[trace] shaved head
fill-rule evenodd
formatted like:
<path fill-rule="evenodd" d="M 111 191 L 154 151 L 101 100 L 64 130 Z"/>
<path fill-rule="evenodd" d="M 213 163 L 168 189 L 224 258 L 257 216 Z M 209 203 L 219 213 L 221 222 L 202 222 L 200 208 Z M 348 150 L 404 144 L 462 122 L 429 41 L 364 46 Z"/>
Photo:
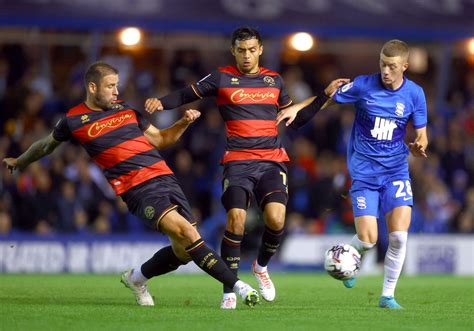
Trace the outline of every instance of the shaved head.
<path fill-rule="evenodd" d="M 394 40 L 387 41 L 382 48 L 381 53 L 382 54 L 387 57 L 396 57 L 398 56 L 404 60 L 408 60 L 409 54 L 409 49 L 408 45 L 404 42 L 403 41 L 394 39 Z"/>

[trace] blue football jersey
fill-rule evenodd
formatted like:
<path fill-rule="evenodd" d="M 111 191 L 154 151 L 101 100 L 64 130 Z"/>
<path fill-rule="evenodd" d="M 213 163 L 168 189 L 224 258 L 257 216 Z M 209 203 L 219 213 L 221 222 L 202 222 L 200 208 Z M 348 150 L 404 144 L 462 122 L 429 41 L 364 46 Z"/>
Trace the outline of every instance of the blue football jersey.
<path fill-rule="evenodd" d="M 368 180 L 384 175 L 388 175 L 398 172 L 408 172 L 407 156 L 409 152 L 408 148 L 404 141 L 408 121 L 412 120 L 413 128 L 421 128 L 427 126 L 427 111 L 425 95 L 421 87 L 405 77 L 401 86 L 396 90 L 386 89 L 382 83 L 380 73 L 370 75 L 357 76 L 354 81 L 339 88 L 333 98 L 337 103 L 354 103 L 356 110 L 355 119 L 353 125 L 347 153 L 349 171 L 353 179 Z"/>

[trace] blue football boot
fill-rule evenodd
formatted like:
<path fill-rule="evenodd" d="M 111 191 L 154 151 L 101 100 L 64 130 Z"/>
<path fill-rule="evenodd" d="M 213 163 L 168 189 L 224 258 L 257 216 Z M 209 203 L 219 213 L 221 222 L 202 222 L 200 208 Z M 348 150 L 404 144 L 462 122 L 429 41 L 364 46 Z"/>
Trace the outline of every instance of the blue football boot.
<path fill-rule="evenodd" d="M 343 280 L 343 283 L 346 288 L 353 288 L 355 286 L 356 282 L 356 278 L 354 277 L 351 278 L 346 280 Z"/>
<path fill-rule="evenodd" d="M 403 307 L 398 304 L 393 296 L 382 296 L 380 299 L 379 303 L 379 307 L 383 308 L 394 309 L 403 309 Z"/>

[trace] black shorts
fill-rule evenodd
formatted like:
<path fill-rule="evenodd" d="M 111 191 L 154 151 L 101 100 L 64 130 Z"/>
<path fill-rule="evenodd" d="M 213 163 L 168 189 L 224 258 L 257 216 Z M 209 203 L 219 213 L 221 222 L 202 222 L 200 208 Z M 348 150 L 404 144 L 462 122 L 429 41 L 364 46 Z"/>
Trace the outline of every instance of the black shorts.
<path fill-rule="evenodd" d="M 130 212 L 144 221 L 146 225 L 156 230 L 159 230 L 159 223 L 164 216 L 169 212 L 176 209 L 180 215 L 181 215 L 192 224 L 194 224 L 190 206 L 175 176 L 174 174 L 169 175 L 164 175 L 155 177 L 132 188 L 121 195 L 122 198 L 127 205 Z"/>
<path fill-rule="evenodd" d="M 288 196 L 288 191 L 287 168 L 284 163 L 280 163 L 268 161 L 241 161 L 225 164 L 223 175 L 223 195 L 228 187 L 235 186 L 241 187 L 247 191 L 250 197 L 253 195 L 260 207 L 266 195 L 275 192 L 282 192 Z"/>

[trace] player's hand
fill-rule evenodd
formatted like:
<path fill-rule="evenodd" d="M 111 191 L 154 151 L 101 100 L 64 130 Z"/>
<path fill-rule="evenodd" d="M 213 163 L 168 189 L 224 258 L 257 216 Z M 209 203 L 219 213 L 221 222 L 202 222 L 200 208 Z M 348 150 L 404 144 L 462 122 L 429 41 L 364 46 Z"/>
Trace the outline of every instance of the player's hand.
<path fill-rule="evenodd" d="M 193 109 L 189 109 L 185 111 L 185 112 L 182 119 L 187 123 L 185 124 L 190 124 L 200 117 L 201 113 L 197 110 Z"/>
<path fill-rule="evenodd" d="M 6 158 L 1 161 L 6 165 L 7 169 L 11 172 L 9 173 L 13 173 L 13 171 L 19 168 L 16 158 Z"/>
<path fill-rule="evenodd" d="M 346 78 L 339 78 L 334 80 L 326 87 L 326 88 L 324 91 L 327 96 L 331 98 L 336 92 L 338 88 L 350 82 L 350 79 Z"/>
<path fill-rule="evenodd" d="M 158 98 L 148 98 L 145 102 L 145 111 L 146 111 L 150 114 L 151 114 L 157 111 L 162 111 L 164 110 L 163 106 L 161 102 Z"/>
<path fill-rule="evenodd" d="M 285 125 L 288 126 L 293 122 L 297 115 L 300 109 L 294 106 L 290 106 L 290 107 L 284 109 L 278 113 L 276 125 L 278 126 L 282 121 L 286 121 Z"/>
<path fill-rule="evenodd" d="M 411 154 L 416 157 L 423 157 L 427 158 L 427 155 L 425 150 L 422 145 L 417 142 L 412 142 L 414 143 L 409 143 L 408 146 Z"/>

